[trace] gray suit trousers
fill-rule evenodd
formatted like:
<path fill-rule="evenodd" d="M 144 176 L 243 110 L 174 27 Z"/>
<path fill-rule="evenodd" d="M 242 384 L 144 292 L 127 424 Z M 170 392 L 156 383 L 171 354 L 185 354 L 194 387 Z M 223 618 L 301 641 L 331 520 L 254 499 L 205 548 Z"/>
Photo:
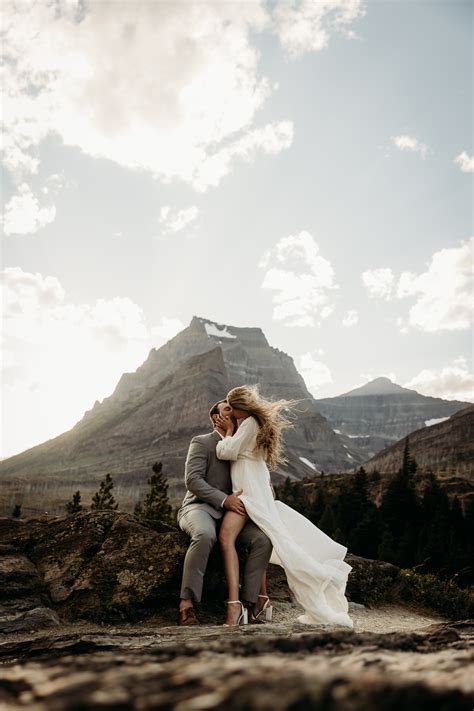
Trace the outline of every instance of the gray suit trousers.
<path fill-rule="evenodd" d="M 179 519 L 179 527 L 190 536 L 191 540 L 184 562 L 180 599 L 191 599 L 197 602 L 201 601 L 204 577 L 210 553 L 217 540 L 217 526 L 222 519 L 216 519 L 204 508 L 195 508 L 184 512 Z M 272 547 L 270 540 L 250 519 L 244 527 L 237 539 L 237 543 L 250 549 L 245 566 L 240 597 L 242 601 L 255 603 L 260 590 L 261 581 L 271 555 Z"/>

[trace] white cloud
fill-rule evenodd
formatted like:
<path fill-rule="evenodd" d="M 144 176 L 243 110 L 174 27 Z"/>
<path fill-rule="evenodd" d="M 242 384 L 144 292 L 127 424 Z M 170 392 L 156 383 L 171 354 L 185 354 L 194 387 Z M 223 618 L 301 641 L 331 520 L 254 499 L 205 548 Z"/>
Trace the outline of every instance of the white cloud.
<path fill-rule="evenodd" d="M 357 324 L 359 318 L 357 310 L 353 309 L 349 309 L 343 318 L 342 323 L 343 326 L 349 327 Z"/>
<path fill-rule="evenodd" d="M 474 156 L 469 156 L 465 150 L 454 159 L 454 163 L 457 164 L 462 172 L 474 172 Z"/>
<path fill-rule="evenodd" d="M 379 269 L 367 270 L 362 273 L 361 277 L 370 297 L 375 298 L 380 298 L 389 299 L 391 295 L 394 277 L 392 270 L 389 268 L 377 268 Z"/>
<path fill-rule="evenodd" d="M 398 283 L 397 298 L 416 297 L 416 302 L 409 310 L 407 322 L 401 327 L 414 326 L 428 332 L 448 331 L 468 329 L 472 321 L 474 289 L 474 237 L 467 241 L 463 241 L 459 247 L 441 249 L 434 253 L 426 270 L 418 275 L 408 271 L 402 273 Z"/>
<path fill-rule="evenodd" d="M 467 241 L 462 241 L 460 247 L 444 248 L 434 253 L 425 271 L 418 274 L 408 271 L 402 272 L 397 283 L 390 267 L 364 271 L 362 279 L 371 297 L 378 297 L 388 300 L 395 297 L 399 299 L 415 297 L 416 301 L 409 311 L 407 317 L 400 316 L 395 319 L 402 334 L 408 334 L 410 326 L 420 328 L 426 332 L 451 331 L 468 329 L 472 321 L 474 293 L 474 237 Z"/>
<path fill-rule="evenodd" d="M 191 207 L 179 210 L 174 210 L 169 206 L 163 206 L 160 211 L 160 222 L 163 226 L 163 234 L 176 233 L 196 220 L 199 214 L 199 210 L 197 206 L 193 205 Z"/>
<path fill-rule="evenodd" d="M 305 231 L 280 239 L 273 248 L 265 252 L 259 265 L 266 272 L 261 287 L 275 291 L 273 319 L 283 321 L 286 326 L 311 326 L 318 325 L 333 312 L 334 306 L 332 295 L 333 291 L 339 289 L 339 285 L 334 283 L 334 271 L 329 261 L 319 254 L 319 247 L 312 235 Z"/>
<path fill-rule="evenodd" d="M 319 51 L 327 47 L 332 33 L 339 33 L 350 39 L 354 38 L 355 34 L 348 26 L 355 21 L 363 17 L 366 11 L 366 3 L 360 0 L 306 0 L 294 0 L 287 2 L 281 2 L 277 3 L 274 14 L 274 30 L 287 54 L 294 59 L 309 51 Z"/>
<path fill-rule="evenodd" d="M 424 369 L 405 384 L 404 387 L 411 388 L 424 395 L 451 400 L 458 400 L 470 402 L 474 402 L 474 376 L 472 372 L 469 372 L 467 362 L 463 356 L 459 356 L 450 364 L 438 369 Z"/>
<path fill-rule="evenodd" d="M 259 152 L 272 155 L 277 153 L 291 146 L 293 139 L 293 123 L 289 120 L 268 124 L 262 128 L 249 131 L 243 136 L 211 155 L 206 156 L 196 168 L 192 181 L 194 188 L 202 193 L 209 187 L 217 186 L 225 175 L 229 173 L 236 158 L 250 163 Z"/>
<path fill-rule="evenodd" d="M 38 199 L 33 193 L 29 185 L 25 183 L 21 183 L 18 189 L 18 194 L 14 195 L 6 204 L 4 213 L 1 219 L 4 231 L 6 235 L 20 234 L 31 234 L 36 232 L 47 224 L 54 221 L 56 214 L 56 209 L 54 205 L 45 205 L 41 206 Z"/>
<path fill-rule="evenodd" d="M 101 0 L 60 0 L 44 2 L 5 0 L 2 5 L 3 49 L 5 57 L 3 84 L 3 134 L 6 166 L 19 180 L 39 169 L 40 143 L 50 134 L 58 135 L 64 145 L 76 147 L 89 156 L 109 159 L 130 169 L 145 171 L 166 182 L 179 178 L 201 191 L 218 184 L 239 160 L 253 161 L 260 154 L 273 155 L 291 146 L 293 127 L 288 117 L 275 117 L 264 126 L 256 126 L 256 115 L 279 85 L 259 72 L 260 54 L 254 39 L 259 33 L 276 33 L 291 56 L 326 47 L 330 33 L 340 33 L 349 38 L 355 36 L 349 25 L 365 13 L 363 0 L 307 0 L 274 6 L 262 0 L 243 2 L 105 2 Z"/>
<path fill-rule="evenodd" d="M 166 182 L 177 177 L 203 190 L 218 183 L 229 170 L 232 161 L 239 158 L 254 159 L 258 150 L 269 154 L 287 148 L 290 122 L 279 122 L 257 129 L 252 125 L 259 110 L 273 91 L 269 81 L 258 73 L 259 52 L 252 43 L 254 34 L 264 31 L 271 19 L 262 2 L 226 3 L 175 2 L 111 3 L 93 0 L 86 5 L 72 0 L 47 3 L 5 1 L 3 5 L 4 53 L 6 57 L 3 84 L 5 166 L 17 175 L 38 171 L 40 142 L 53 132 L 67 145 L 77 147 L 89 156 L 106 158 L 132 169 L 147 171 Z"/>
<path fill-rule="evenodd" d="M 56 277 L 27 272 L 17 267 L 5 269 L 0 276 L 3 309 L 2 322 L 2 380 L 3 410 L 9 414 L 2 426 L 3 442 L 2 456 L 9 456 L 50 438 L 72 427 L 93 404 L 96 399 L 100 400 L 111 394 L 122 374 L 136 369 L 146 358 L 151 348 L 156 345 L 157 335 L 164 341 L 164 333 L 157 334 L 148 326 L 141 308 L 128 298 L 99 299 L 93 304 L 78 304 L 67 300 L 64 289 Z M 162 326 L 170 327 L 171 319 L 164 319 Z"/>
<path fill-rule="evenodd" d="M 395 146 L 401 150 L 409 151 L 419 153 L 424 159 L 430 150 L 427 145 L 421 142 L 415 137 L 407 135 L 399 135 L 397 136 L 391 136 L 391 139 Z"/>
<path fill-rule="evenodd" d="M 151 333 L 158 336 L 166 341 L 170 340 L 172 338 L 185 328 L 185 326 L 181 320 L 177 318 L 164 316 L 161 320 L 161 323 L 151 329 Z"/>
<path fill-rule="evenodd" d="M 317 360 L 311 352 L 308 352 L 300 356 L 297 369 L 302 376 L 308 389 L 314 396 L 318 396 L 319 387 L 333 382 L 331 372 L 328 366 L 321 361 Z"/>

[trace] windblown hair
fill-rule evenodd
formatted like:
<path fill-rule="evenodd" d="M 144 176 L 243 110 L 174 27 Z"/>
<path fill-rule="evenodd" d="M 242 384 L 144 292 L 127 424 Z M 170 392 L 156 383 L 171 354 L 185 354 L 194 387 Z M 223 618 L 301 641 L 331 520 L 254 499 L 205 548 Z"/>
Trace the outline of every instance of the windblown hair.
<path fill-rule="evenodd" d="M 260 394 L 258 385 L 246 385 L 232 388 L 227 395 L 226 400 L 235 409 L 244 411 L 255 417 L 259 426 L 257 437 L 257 449 L 261 451 L 270 470 L 275 470 L 279 464 L 283 464 L 287 461 L 283 454 L 282 445 L 282 433 L 285 428 L 294 427 L 293 423 L 282 414 L 282 410 L 289 410 L 300 401 L 298 400 L 283 400 L 273 401 L 263 398 Z"/>

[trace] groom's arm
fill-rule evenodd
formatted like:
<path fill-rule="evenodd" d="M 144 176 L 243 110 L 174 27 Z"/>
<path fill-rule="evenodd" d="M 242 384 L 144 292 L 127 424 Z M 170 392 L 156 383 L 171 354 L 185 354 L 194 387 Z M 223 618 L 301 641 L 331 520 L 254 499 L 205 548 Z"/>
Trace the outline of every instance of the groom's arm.
<path fill-rule="evenodd" d="M 208 464 L 207 451 L 205 447 L 199 440 L 193 439 L 189 448 L 185 465 L 185 484 L 187 489 L 193 493 L 196 497 L 218 509 L 222 507 L 224 502 L 227 497 L 227 494 L 212 486 L 206 481 L 205 476 Z"/>

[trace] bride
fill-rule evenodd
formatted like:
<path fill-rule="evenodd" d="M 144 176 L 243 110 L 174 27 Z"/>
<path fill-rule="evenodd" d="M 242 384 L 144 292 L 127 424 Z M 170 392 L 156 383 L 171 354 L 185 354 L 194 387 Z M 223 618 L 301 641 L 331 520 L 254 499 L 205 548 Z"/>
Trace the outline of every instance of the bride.
<path fill-rule="evenodd" d="M 243 491 L 239 497 L 245 505 L 247 516 L 231 511 L 224 513 L 219 535 L 224 558 L 228 589 L 227 625 L 234 625 L 246 620 L 246 611 L 239 599 L 239 570 L 235 541 L 249 517 L 271 540 L 273 547 L 271 562 L 283 567 L 292 593 L 305 612 L 296 620 L 308 624 L 333 623 L 353 628 L 353 622 L 348 613 L 348 603 L 345 592 L 348 575 L 352 568 L 344 559 L 347 548 L 333 540 L 303 516 L 282 502 L 274 499 L 270 479 L 270 471 L 285 461 L 281 447 L 281 431 L 292 424 L 280 413 L 295 402 L 283 400 L 272 402 L 261 397 L 257 386 L 245 385 L 231 389 L 226 399 L 233 411 L 227 415 L 219 415 L 216 423 L 226 432 L 225 437 L 215 445 L 218 459 L 230 460 L 233 492 Z M 235 418 L 239 421 L 239 427 L 233 435 Z"/>

